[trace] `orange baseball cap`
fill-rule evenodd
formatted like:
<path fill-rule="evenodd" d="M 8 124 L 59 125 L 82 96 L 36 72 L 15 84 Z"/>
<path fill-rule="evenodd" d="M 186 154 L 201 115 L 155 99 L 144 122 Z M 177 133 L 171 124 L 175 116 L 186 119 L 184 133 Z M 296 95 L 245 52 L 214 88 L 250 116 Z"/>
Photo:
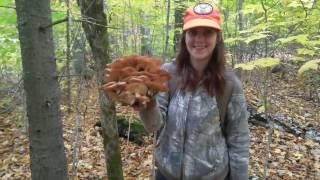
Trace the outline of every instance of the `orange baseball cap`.
<path fill-rule="evenodd" d="M 184 20 L 183 31 L 196 27 L 210 27 L 219 30 L 221 30 L 221 26 L 222 24 L 219 10 L 208 3 L 199 3 L 199 4 L 195 6 L 192 8 L 188 8 L 185 12 L 184 16 Z"/>

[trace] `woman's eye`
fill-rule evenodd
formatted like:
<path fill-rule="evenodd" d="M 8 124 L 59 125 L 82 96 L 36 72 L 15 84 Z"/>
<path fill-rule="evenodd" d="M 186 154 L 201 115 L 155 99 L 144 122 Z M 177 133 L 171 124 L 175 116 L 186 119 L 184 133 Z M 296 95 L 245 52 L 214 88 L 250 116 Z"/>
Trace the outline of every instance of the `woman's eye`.
<path fill-rule="evenodd" d="M 205 30 L 204 33 L 207 37 L 208 36 L 214 33 L 214 30 L 208 29 L 209 30 Z"/>
<path fill-rule="evenodd" d="M 196 36 L 197 35 L 197 31 L 195 30 L 190 30 L 189 33 L 191 36 Z"/>
<path fill-rule="evenodd" d="M 215 31 L 212 29 L 197 30 L 195 30 L 197 29 L 193 30 L 192 29 L 188 31 L 188 34 L 193 37 L 198 35 L 207 36 L 212 36 L 210 35 L 214 34 Z"/>

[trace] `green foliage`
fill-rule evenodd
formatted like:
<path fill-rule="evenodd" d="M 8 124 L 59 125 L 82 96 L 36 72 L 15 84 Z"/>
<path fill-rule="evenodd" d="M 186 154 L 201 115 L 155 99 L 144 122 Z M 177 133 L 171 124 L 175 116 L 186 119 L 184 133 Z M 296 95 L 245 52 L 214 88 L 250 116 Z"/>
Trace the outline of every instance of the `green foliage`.
<path fill-rule="evenodd" d="M 262 7 L 261 1 L 244 1 L 242 9 L 243 21 L 243 30 L 239 32 L 237 5 L 236 1 L 227 0 L 223 1 L 218 1 L 223 17 L 223 29 L 225 36 L 226 49 L 238 48 L 241 43 L 244 46 L 242 50 L 245 53 L 250 53 L 253 48 L 260 51 L 264 49 L 265 41 L 268 42 L 269 56 L 271 53 L 280 54 L 280 48 L 284 52 L 291 52 L 290 59 L 294 62 L 304 61 L 306 64 L 310 59 L 319 59 L 320 47 L 319 23 L 320 11 L 320 3 L 314 3 L 314 1 L 304 0 L 285 0 L 275 1 L 273 0 L 263 1 L 266 11 Z M 143 45 L 142 38 L 147 38 L 148 43 L 154 55 L 162 57 L 165 45 L 167 5 L 165 1 L 144 0 L 122 1 L 111 0 L 105 2 L 107 6 L 106 12 L 109 27 L 108 31 L 110 39 L 110 52 L 113 58 L 120 56 L 134 53 L 139 54 Z M 21 72 L 21 65 L 18 36 L 16 28 L 16 17 L 14 9 L 6 8 L 0 8 L 0 68 L 17 72 Z M 66 23 L 61 23 L 53 26 L 55 47 L 58 69 L 62 69 L 65 64 L 66 48 Z M 197 2 L 193 1 L 185 1 L 178 3 L 171 1 L 169 32 L 169 53 L 172 58 L 175 54 L 173 47 L 174 25 L 174 11 L 175 7 L 189 7 Z M 76 1 L 71 1 L 71 13 L 72 17 L 71 26 L 71 42 L 81 34 L 81 22 L 73 20 L 81 20 L 79 8 Z M 248 70 L 272 66 L 278 62 L 270 59 L 262 59 L 258 56 L 252 56 L 258 59 L 252 62 L 243 64 L 238 64 L 236 68 L 242 68 Z M 54 21 L 60 20 L 66 17 L 67 6 L 64 1 L 54 0 L 51 1 L 52 19 Z M 1 0 L 0 5 L 7 6 L 15 6 L 13 0 Z M 141 27 L 143 27 L 150 32 L 147 34 L 142 34 Z M 309 63 L 314 65 L 314 60 Z M 306 68 L 303 65 L 301 69 Z"/>
<path fill-rule="evenodd" d="M 245 38 L 244 41 L 247 45 L 248 44 L 252 42 L 252 41 L 264 39 L 268 37 L 269 36 L 271 35 L 268 35 L 268 32 L 257 32 L 259 33 L 254 33 L 254 34 L 250 36 Z"/>
<path fill-rule="evenodd" d="M 255 15 L 260 16 L 264 13 L 264 12 L 260 4 L 255 4 L 251 3 L 253 4 L 247 4 L 242 12 L 244 16 L 248 16 L 252 15 L 257 16 Z"/>
<path fill-rule="evenodd" d="M 300 62 L 304 62 L 305 60 L 303 57 L 295 56 L 294 56 L 289 59 L 296 63 Z"/>
<path fill-rule="evenodd" d="M 228 22 L 224 22 L 224 26 L 234 33 L 225 40 L 227 47 L 238 47 L 242 41 L 248 50 L 253 47 L 252 45 L 265 49 L 265 41 L 268 41 L 268 51 L 277 54 L 281 54 L 285 52 L 292 52 L 292 54 L 288 54 L 293 62 L 297 62 L 304 61 L 306 64 L 302 66 L 298 74 L 300 75 L 305 70 L 316 65 L 315 61 L 310 59 L 319 58 L 320 49 L 319 24 L 320 10 L 320 5 L 314 1 L 302 0 L 282 0 L 280 1 L 263 1 L 266 10 L 263 9 L 261 1 L 245 1 L 243 4 L 242 10 L 244 29 L 240 32 L 236 29 L 238 24 L 237 13 L 233 11 L 227 16 L 229 17 Z M 261 68 L 265 66 L 258 65 L 256 61 L 236 65 L 236 67 L 248 70 L 252 70 L 259 67 Z M 232 3 L 230 0 L 223 4 L 227 4 L 228 9 L 236 9 L 236 3 Z M 270 64 L 266 63 L 266 66 L 272 65 L 277 62 L 273 62 Z"/>
<path fill-rule="evenodd" d="M 136 133 L 144 136 L 148 134 L 141 122 L 137 117 L 133 117 L 133 120 L 130 125 L 131 127 L 131 133 Z M 129 125 L 129 118 L 131 117 L 121 116 L 121 115 L 116 117 L 117 119 L 118 124 L 120 124 L 128 129 Z"/>
<path fill-rule="evenodd" d="M 311 60 L 302 65 L 298 71 L 298 76 L 301 77 L 302 77 L 305 72 L 308 71 L 313 70 L 318 71 L 319 74 L 319 69 L 320 59 L 316 59 L 318 60 Z"/>
<path fill-rule="evenodd" d="M 268 58 L 262 58 L 252 61 L 245 63 L 237 64 L 236 63 L 235 68 L 240 68 L 244 70 L 252 70 L 256 68 L 263 68 L 272 67 L 280 63 L 280 59 L 276 58 L 272 58 L 270 57 Z"/>
<path fill-rule="evenodd" d="M 303 44 L 305 44 L 308 40 L 308 34 L 301 34 L 297 35 L 291 36 L 284 38 L 280 38 L 276 40 L 283 44 L 285 44 L 297 42 Z"/>
<path fill-rule="evenodd" d="M 297 49 L 297 51 L 298 55 L 313 56 L 314 56 L 316 52 L 313 50 L 312 50 L 305 48 L 301 48 Z"/>
<path fill-rule="evenodd" d="M 242 38 L 240 37 L 235 37 L 233 38 L 228 38 L 225 40 L 224 41 L 225 44 L 230 46 L 235 44 L 237 42 L 242 41 Z"/>
<path fill-rule="evenodd" d="M 12 72 L 16 73 L 20 71 L 21 71 L 21 62 L 18 35 L 16 27 L 16 16 L 15 9 L 11 8 L 1 8 L 0 15 L 0 49 L 0 70 L 3 71 Z M 2 0 L 0 3 L 1 6 L 6 6 L 13 7 L 15 6 L 13 1 L 7 0 Z"/>

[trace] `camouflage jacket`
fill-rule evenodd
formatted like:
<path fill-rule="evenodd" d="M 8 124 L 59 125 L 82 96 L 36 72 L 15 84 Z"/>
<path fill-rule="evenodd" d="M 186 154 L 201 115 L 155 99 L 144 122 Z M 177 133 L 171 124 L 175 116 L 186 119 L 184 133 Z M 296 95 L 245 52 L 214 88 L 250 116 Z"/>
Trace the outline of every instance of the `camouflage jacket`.
<path fill-rule="evenodd" d="M 222 133 L 219 116 L 219 111 L 215 97 L 210 97 L 202 86 L 200 86 L 192 92 L 179 89 L 172 90 L 171 86 L 170 92 L 160 93 L 157 97 L 157 105 L 139 113 L 145 127 L 149 132 L 160 131 L 157 142 L 155 154 L 156 164 L 161 173 L 169 180 L 178 180 L 182 179 L 191 180 L 198 180 L 202 179 L 219 180 L 227 179 L 238 180 L 248 180 L 249 142 L 248 116 L 245 99 L 240 82 L 237 78 L 232 78 L 234 82 L 232 94 L 227 109 L 227 124 L 225 128 L 225 135 Z M 162 67 L 168 71 L 172 77 L 176 76 L 174 63 L 166 63 Z"/>

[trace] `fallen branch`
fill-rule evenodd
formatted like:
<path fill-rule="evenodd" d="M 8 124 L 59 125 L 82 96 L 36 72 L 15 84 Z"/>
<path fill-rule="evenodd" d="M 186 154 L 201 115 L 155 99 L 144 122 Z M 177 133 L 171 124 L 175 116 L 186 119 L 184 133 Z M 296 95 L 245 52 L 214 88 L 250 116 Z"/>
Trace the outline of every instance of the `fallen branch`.
<path fill-rule="evenodd" d="M 268 115 L 269 123 L 271 120 L 273 124 L 275 129 L 279 129 L 292 134 L 298 137 L 306 138 L 306 137 L 320 143 L 320 129 L 316 129 L 318 128 L 312 126 L 312 125 L 305 128 L 301 128 L 299 124 L 297 122 L 299 121 L 289 118 L 286 121 L 285 117 L 281 116 L 272 115 Z M 248 110 L 250 114 L 249 121 L 251 123 L 254 125 L 262 126 L 268 128 L 270 125 L 267 120 L 264 113 L 258 113 L 255 109 L 255 108 L 248 106 Z M 289 123 L 284 123 L 284 122 L 288 122 Z"/>

